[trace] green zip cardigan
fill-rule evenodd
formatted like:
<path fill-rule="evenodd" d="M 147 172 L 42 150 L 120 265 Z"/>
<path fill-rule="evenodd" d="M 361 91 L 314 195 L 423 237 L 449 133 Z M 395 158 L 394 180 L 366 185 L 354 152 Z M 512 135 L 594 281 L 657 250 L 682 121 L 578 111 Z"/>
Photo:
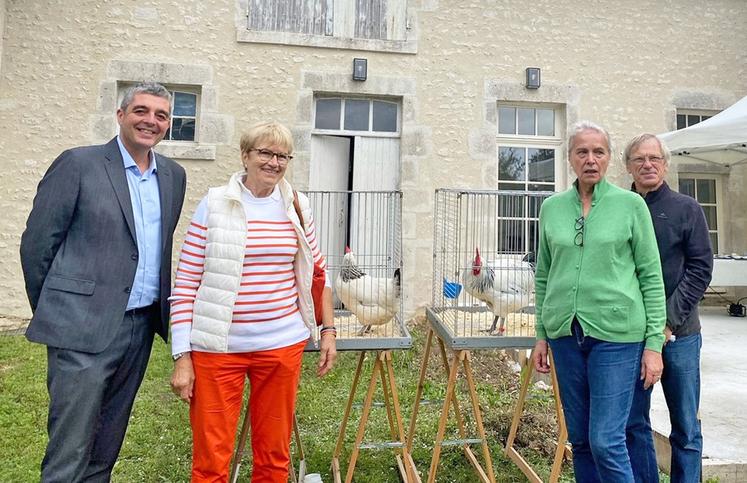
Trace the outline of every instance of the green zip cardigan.
<path fill-rule="evenodd" d="M 542 204 L 540 215 L 540 238 L 536 272 L 536 339 L 558 338 L 571 335 L 571 326 L 574 316 L 578 319 L 585 335 L 609 342 L 645 342 L 645 348 L 660 352 L 664 341 L 663 331 L 666 319 L 664 285 L 655 234 L 649 211 L 643 199 L 639 195 L 613 185 L 603 179 L 594 188 L 591 208 L 583 224 L 583 246 L 578 246 L 581 240 L 576 222 L 583 212 L 576 182 L 568 191 L 553 195 Z"/>

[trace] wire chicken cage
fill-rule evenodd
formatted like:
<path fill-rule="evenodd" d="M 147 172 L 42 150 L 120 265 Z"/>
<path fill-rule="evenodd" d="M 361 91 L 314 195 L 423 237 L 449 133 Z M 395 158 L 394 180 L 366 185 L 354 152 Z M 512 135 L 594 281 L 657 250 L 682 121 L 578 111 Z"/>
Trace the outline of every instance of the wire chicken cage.
<path fill-rule="evenodd" d="M 335 318 L 338 350 L 380 350 L 410 348 L 411 338 L 404 323 L 401 290 L 402 273 L 401 210 L 402 193 L 398 191 L 307 191 L 314 216 L 318 242 L 327 262 L 327 275 L 334 288 Z"/>
<path fill-rule="evenodd" d="M 534 256 L 537 252 L 539 236 L 539 212 L 542 202 L 553 193 L 535 191 L 471 190 L 437 189 L 435 195 L 434 230 L 434 260 L 432 306 L 426 312 L 438 335 L 451 347 L 468 348 L 527 348 L 534 346 Z"/>

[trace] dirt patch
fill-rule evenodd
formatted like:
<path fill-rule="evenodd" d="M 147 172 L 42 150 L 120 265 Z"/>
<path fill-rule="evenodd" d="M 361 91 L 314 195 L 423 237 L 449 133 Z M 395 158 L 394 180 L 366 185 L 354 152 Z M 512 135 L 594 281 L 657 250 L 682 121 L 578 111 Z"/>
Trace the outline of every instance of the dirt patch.
<path fill-rule="evenodd" d="M 480 405 L 486 431 L 490 438 L 506 443 L 521 383 L 519 362 L 523 351 L 488 349 L 486 350 L 472 350 L 470 354 L 473 376 L 477 386 L 491 385 L 499 391 L 500 397 L 496 400 L 481 398 Z M 554 455 L 558 433 L 552 390 L 537 389 L 534 385 L 530 387 L 515 445 L 521 452 L 521 448 L 530 449 L 550 458 Z M 446 382 L 447 377 L 440 353 L 439 345 L 434 339 L 427 367 L 427 378 L 432 381 Z M 417 316 L 408 323 L 414 333 L 425 334 L 428 328 L 428 323 L 425 316 Z M 461 370 L 458 378 L 459 394 L 467 395 L 466 380 Z M 416 349 L 422 351 L 426 341 L 424 339 L 415 341 Z M 549 378 L 541 377 L 538 379 L 549 384 Z M 447 347 L 447 356 L 451 355 Z"/>

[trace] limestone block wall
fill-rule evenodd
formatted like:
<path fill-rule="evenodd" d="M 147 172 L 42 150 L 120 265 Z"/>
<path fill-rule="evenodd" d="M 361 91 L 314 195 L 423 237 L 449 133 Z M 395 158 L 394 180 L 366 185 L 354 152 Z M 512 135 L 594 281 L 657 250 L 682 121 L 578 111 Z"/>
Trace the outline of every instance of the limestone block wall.
<path fill-rule="evenodd" d="M 288 177 L 301 189 L 307 184 L 314 94 L 320 92 L 359 96 L 392 95 L 402 103 L 401 188 L 404 193 L 404 283 L 408 313 L 430 302 L 433 190 L 438 187 L 495 188 L 496 175 L 496 114 L 498 101 L 550 103 L 562 107 L 564 125 L 588 118 L 610 129 L 617 156 L 610 168 L 610 178 L 621 185 L 629 182 L 618 156 L 626 140 L 642 131 L 662 132 L 671 128 L 677 108 L 692 108 L 696 100 L 719 110 L 747 94 L 747 10 L 743 0 L 681 0 L 677 2 L 540 0 L 530 3 L 517 0 L 409 0 L 407 46 L 379 51 L 281 44 L 251 42 L 239 29 L 246 16 L 244 1 L 227 0 L 126 2 L 84 0 L 35 2 L 0 0 L 0 95 L 0 162 L 5 170 L 0 180 L 0 258 L 0 314 L 28 315 L 18 256 L 19 239 L 39 180 L 53 159 L 65 148 L 107 140 L 116 133 L 114 112 L 119 84 L 145 79 L 195 87 L 201 92 L 199 142 L 192 145 L 165 143 L 158 150 L 175 158 L 188 169 L 188 196 L 177 236 L 178 244 L 194 207 L 210 186 L 221 184 L 239 167 L 238 142 L 243 129 L 260 120 L 276 119 L 292 127 L 299 148 Z M 730 209 L 731 242 L 737 251 L 747 250 L 747 210 Z M 736 168 L 725 177 L 730 206 L 745 206 L 744 168 Z M 368 58 L 368 81 L 351 82 L 352 57 Z M 542 68 L 542 87 L 536 91 L 524 88 L 525 67 Z M 567 169 L 559 183 L 564 186 L 573 179 Z"/>
<path fill-rule="evenodd" d="M 5 15 L 6 17 L 5 10 L 6 12 L 5 4 L 5 0 L 0 0 L 0 71 L 2 68 L 3 46 L 4 39 L 5 21 Z"/>

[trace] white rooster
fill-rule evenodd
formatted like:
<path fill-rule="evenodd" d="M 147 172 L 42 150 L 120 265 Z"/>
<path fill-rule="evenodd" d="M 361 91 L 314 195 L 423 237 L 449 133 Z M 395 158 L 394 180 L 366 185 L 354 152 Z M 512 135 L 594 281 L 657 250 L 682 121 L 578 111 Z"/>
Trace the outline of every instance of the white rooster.
<path fill-rule="evenodd" d="M 505 330 L 505 322 L 507 314 L 515 312 L 524 307 L 533 303 L 534 277 L 534 253 L 529 253 L 521 260 L 511 257 L 500 257 L 489 265 L 483 261 L 477 247 L 474 258 L 470 267 L 463 271 L 462 281 L 466 291 L 474 297 L 486 303 L 488 307 L 494 315 L 493 323 L 487 331 L 493 334 L 500 319 L 499 335 L 503 335 Z"/>
<path fill-rule="evenodd" d="M 361 271 L 357 264 L 357 261 L 351 249 L 346 247 L 340 270 L 335 283 L 336 292 L 338 297 L 348 310 L 355 315 L 363 327 L 357 335 L 362 335 L 370 330 L 372 325 L 383 325 L 390 322 L 399 309 L 400 301 L 400 268 L 395 269 L 392 278 L 372 277 Z"/>

